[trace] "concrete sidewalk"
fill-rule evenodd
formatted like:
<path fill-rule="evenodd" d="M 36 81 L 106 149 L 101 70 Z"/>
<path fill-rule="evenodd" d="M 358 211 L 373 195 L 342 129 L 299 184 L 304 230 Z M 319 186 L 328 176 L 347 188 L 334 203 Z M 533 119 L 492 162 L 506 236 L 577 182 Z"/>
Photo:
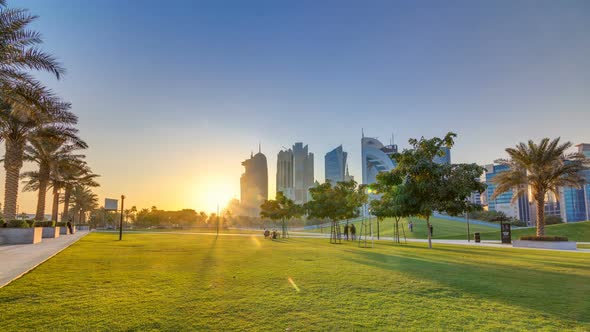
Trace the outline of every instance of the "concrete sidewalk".
<path fill-rule="evenodd" d="M 35 244 L 11 245 L 6 245 L 0 246 L 0 289 L 8 284 L 55 255 L 75 242 L 89 233 L 88 231 L 78 231 L 72 235 L 62 235 L 56 239 L 44 238 L 41 243 Z"/>

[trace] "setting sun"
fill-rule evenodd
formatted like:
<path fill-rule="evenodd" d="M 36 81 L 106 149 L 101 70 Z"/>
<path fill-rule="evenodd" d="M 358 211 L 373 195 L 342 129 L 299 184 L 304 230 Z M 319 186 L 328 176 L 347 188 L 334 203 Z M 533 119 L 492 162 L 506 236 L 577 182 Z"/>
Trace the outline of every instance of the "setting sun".
<path fill-rule="evenodd" d="M 214 181 L 217 179 L 212 179 L 211 182 L 206 184 L 195 187 L 194 192 L 194 197 L 196 197 L 195 205 L 197 210 L 211 213 L 216 212 L 218 205 L 220 210 L 224 208 L 231 199 L 235 197 L 236 188 L 230 183 L 225 183 L 222 181 Z"/>

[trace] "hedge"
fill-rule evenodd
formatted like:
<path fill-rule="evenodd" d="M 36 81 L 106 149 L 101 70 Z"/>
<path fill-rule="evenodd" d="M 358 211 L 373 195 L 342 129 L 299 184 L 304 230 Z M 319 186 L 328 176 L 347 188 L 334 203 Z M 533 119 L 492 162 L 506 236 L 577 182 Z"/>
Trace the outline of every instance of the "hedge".
<path fill-rule="evenodd" d="M 35 227 L 54 227 L 56 226 L 56 222 L 54 221 L 39 221 L 35 223 Z"/>
<path fill-rule="evenodd" d="M 522 236 L 521 235 L 520 240 L 533 241 L 568 241 L 568 237 L 558 236 Z"/>
<path fill-rule="evenodd" d="M 27 220 L 10 220 L 6 222 L 5 222 L 3 226 L 3 227 L 14 228 L 28 228 L 32 227 Z"/>

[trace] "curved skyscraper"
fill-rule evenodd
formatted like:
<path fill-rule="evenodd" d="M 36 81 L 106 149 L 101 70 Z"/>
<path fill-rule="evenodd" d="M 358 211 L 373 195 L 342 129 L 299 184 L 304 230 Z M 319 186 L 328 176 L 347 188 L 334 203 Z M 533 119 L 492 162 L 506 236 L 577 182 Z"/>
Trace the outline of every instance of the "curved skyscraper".
<path fill-rule="evenodd" d="M 252 216 L 257 216 L 259 213 L 261 204 L 268 199 L 268 175 L 267 160 L 264 154 L 259 151 L 256 155 L 251 155 L 251 158 L 242 162 L 242 165 L 246 168 L 240 179 L 241 190 L 240 205 L 245 213 Z"/>
<path fill-rule="evenodd" d="M 376 177 L 379 172 L 390 171 L 396 166 L 390 156 L 395 153 L 397 153 L 397 146 L 393 144 L 385 146 L 378 139 L 367 137 L 363 136 L 361 140 L 362 164 L 362 184 L 370 184 L 376 182 Z"/>

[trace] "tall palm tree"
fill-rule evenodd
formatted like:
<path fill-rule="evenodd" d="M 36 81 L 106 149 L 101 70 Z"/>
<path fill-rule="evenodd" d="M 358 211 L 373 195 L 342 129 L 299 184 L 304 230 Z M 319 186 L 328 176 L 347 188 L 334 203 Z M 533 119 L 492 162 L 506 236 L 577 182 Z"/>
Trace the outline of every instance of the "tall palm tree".
<path fill-rule="evenodd" d="M 51 122 L 53 117 L 67 110 L 69 105 L 58 100 L 49 90 L 45 88 L 30 75 L 27 71 L 44 71 L 49 72 L 59 79 L 65 71 L 54 57 L 40 50 L 38 46 L 42 41 L 40 34 L 27 28 L 37 17 L 30 14 L 27 10 L 6 8 L 6 1 L 0 0 L 0 140 L 5 139 L 6 145 L 4 165 L 6 172 L 6 182 L 4 200 L 4 218 L 9 219 L 14 219 L 16 214 L 19 174 L 22 167 L 24 147 L 26 143 L 28 130 L 41 123 Z M 76 121 L 72 114 L 69 121 Z"/>
<path fill-rule="evenodd" d="M 531 140 L 527 143 L 520 143 L 514 148 L 507 148 L 506 151 L 511 159 L 497 159 L 498 163 L 509 167 L 508 171 L 502 172 L 495 176 L 494 181 L 497 185 L 491 198 L 494 199 L 502 193 L 513 190 L 513 201 L 530 191 L 532 198 L 536 204 L 537 236 L 543 236 L 545 227 L 544 212 L 546 197 L 550 192 L 559 198 L 559 187 L 567 186 L 572 187 L 579 187 L 586 183 L 581 171 L 588 169 L 589 160 L 582 154 L 565 152 L 572 146 L 571 142 L 559 144 L 560 138 L 552 140 L 545 138 L 537 144 Z"/>
<path fill-rule="evenodd" d="M 93 187 L 98 187 L 100 186 L 96 179 L 99 175 L 93 173 L 91 169 L 85 163 L 74 167 L 70 167 L 63 171 L 61 175 L 62 179 L 61 187 L 65 188 L 64 189 L 64 196 L 62 202 L 64 203 L 63 216 L 68 216 L 69 211 L 71 196 L 74 187 L 78 186 Z"/>
<path fill-rule="evenodd" d="M 98 199 L 97 195 L 93 193 L 89 187 L 78 185 L 73 188 L 72 193 L 72 201 L 71 203 L 74 216 L 78 215 L 78 222 L 83 224 L 85 212 L 91 211 L 98 208 Z"/>
<path fill-rule="evenodd" d="M 4 167 L 6 171 L 4 206 L 4 215 L 5 219 L 11 219 L 15 218 L 19 184 L 20 172 L 23 164 L 25 145 L 35 134 L 37 129 L 45 124 L 58 124 L 71 125 L 77 123 L 77 117 L 68 111 L 69 104 L 65 104 L 55 98 L 52 103 L 47 103 L 47 108 L 41 111 L 44 115 L 36 114 L 36 118 L 28 117 L 23 117 L 13 111 L 12 107 L 3 107 L 0 104 L 0 139 L 5 140 L 5 148 Z"/>
<path fill-rule="evenodd" d="M 86 162 L 79 158 L 72 158 L 69 156 L 62 159 L 57 162 L 57 166 L 51 176 L 51 186 L 53 190 L 52 220 L 58 220 L 58 214 L 60 199 L 60 190 L 71 184 L 72 179 L 76 177 L 80 177 L 84 180 L 77 183 L 91 187 L 97 187 L 100 185 L 93 179 L 99 176 L 92 173 Z M 65 212 L 67 215 L 67 210 Z"/>
<path fill-rule="evenodd" d="M 46 192 L 50 183 L 52 175 L 57 177 L 59 170 L 59 164 L 67 162 L 69 160 L 79 160 L 85 156 L 73 154 L 74 150 L 87 148 L 87 144 L 76 135 L 78 130 L 70 127 L 58 126 L 53 125 L 37 129 L 29 140 L 29 144 L 25 148 L 24 160 L 34 162 L 39 165 L 38 178 L 38 199 L 35 220 L 44 220 Z"/>

